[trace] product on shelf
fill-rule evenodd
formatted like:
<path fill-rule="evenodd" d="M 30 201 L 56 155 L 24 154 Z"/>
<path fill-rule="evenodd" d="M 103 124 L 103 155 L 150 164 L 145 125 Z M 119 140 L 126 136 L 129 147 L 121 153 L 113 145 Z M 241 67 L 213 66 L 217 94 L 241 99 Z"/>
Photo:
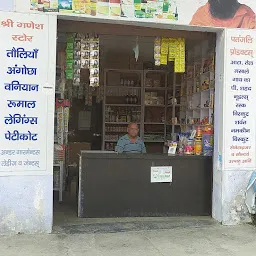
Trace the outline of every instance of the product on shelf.
<path fill-rule="evenodd" d="M 186 144 L 184 148 L 184 154 L 187 155 L 193 155 L 194 153 L 194 140 L 192 139 L 188 139 Z"/>
<path fill-rule="evenodd" d="M 202 91 L 203 90 L 205 90 L 209 89 L 209 83 L 210 85 L 209 78 L 206 78 L 203 82 L 201 86 Z"/>
<path fill-rule="evenodd" d="M 203 134 L 202 140 L 203 142 L 203 155 L 206 156 L 212 156 L 213 154 L 213 134 Z"/>
<path fill-rule="evenodd" d="M 128 107 L 109 107 L 111 106 L 107 107 L 105 114 L 105 121 L 108 122 L 121 122 L 119 123 L 128 122 L 126 123 L 135 122 L 139 122 L 140 120 L 141 113 L 140 110 L 136 109 L 136 107 L 132 108 Z"/>
<path fill-rule="evenodd" d="M 112 142 L 106 142 L 105 145 L 105 150 L 110 151 L 115 151 L 116 143 Z"/>
<path fill-rule="evenodd" d="M 195 155 L 201 155 L 202 153 L 202 139 L 198 138 L 196 139 L 195 140 L 195 146 L 194 147 Z"/>
<path fill-rule="evenodd" d="M 158 93 L 156 92 L 145 92 L 145 105 L 164 105 L 164 97 L 162 96 L 158 96 Z"/>

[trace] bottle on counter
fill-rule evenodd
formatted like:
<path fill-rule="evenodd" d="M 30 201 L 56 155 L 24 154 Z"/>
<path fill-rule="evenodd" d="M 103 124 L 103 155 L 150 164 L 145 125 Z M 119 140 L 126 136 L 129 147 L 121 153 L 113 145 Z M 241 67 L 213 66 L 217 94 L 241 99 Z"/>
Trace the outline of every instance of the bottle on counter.
<path fill-rule="evenodd" d="M 202 139 L 197 138 L 195 141 L 194 149 L 195 153 L 195 155 L 201 155 L 202 153 Z"/>

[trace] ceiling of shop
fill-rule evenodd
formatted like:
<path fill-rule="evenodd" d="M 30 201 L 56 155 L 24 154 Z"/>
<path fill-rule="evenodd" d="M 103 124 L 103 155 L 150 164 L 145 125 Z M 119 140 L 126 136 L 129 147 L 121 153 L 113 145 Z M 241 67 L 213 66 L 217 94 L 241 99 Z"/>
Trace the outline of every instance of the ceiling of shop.
<path fill-rule="evenodd" d="M 126 54 L 132 55 L 133 53 L 133 48 L 135 47 L 136 43 L 136 36 L 112 36 L 104 35 L 100 37 L 100 42 L 101 50 L 103 55 L 109 53 L 122 54 Z M 148 59 L 149 60 L 153 59 L 154 43 L 154 38 L 152 37 L 138 37 L 139 51 L 139 55 L 144 57 Z"/>
<path fill-rule="evenodd" d="M 113 54 L 114 55 L 130 55 L 130 56 L 134 55 L 133 48 L 135 47 L 137 39 L 137 36 L 127 36 L 107 35 L 101 35 L 100 38 L 100 53 L 102 57 Z M 154 37 L 138 37 L 139 51 L 139 56 L 144 58 L 145 59 L 150 61 L 153 60 L 154 52 Z M 66 39 L 66 37 L 65 33 L 59 33 L 58 36 L 58 42 L 61 43 L 65 43 Z M 199 41 L 193 40 L 186 40 L 186 48 L 189 48 L 195 45 Z"/>

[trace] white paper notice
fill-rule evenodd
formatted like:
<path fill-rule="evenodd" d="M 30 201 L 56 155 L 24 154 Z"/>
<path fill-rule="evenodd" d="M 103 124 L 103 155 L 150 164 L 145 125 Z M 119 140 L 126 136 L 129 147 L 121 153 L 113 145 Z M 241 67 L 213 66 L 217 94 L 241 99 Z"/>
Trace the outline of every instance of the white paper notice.
<path fill-rule="evenodd" d="M 172 182 L 172 167 L 170 166 L 159 166 L 157 167 L 151 167 L 151 183 L 168 183 Z"/>
<path fill-rule="evenodd" d="M 224 129 L 224 138 L 223 142 L 224 146 L 223 159 L 223 165 L 224 169 L 229 170 L 229 169 L 246 170 L 255 169 L 255 147 L 256 99 L 256 30 L 243 30 L 229 29 L 226 33 L 226 38 L 227 52 L 225 68 L 225 84 L 224 113 L 224 121 L 223 125 Z"/>
<path fill-rule="evenodd" d="M 48 42 L 49 22 L 47 16 L 37 15 L 30 15 L 15 13 L 0 13 L 0 36 L 1 40 L 0 47 L 0 100 L 1 104 L 0 115 L 1 130 L 0 135 L 0 172 L 25 171 L 46 171 L 46 162 L 47 145 L 46 141 L 47 133 L 47 95 L 42 91 L 42 86 L 47 83 L 48 69 L 47 65 L 48 61 Z"/>

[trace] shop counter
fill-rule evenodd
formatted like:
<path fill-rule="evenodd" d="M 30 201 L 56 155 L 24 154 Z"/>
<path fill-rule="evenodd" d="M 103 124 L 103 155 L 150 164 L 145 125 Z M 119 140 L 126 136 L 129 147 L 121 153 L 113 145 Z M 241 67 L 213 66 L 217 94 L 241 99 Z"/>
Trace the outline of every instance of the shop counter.
<path fill-rule="evenodd" d="M 168 216 L 207 216 L 211 215 L 212 189 L 212 157 L 196 156 L 169 156 L 166 154 L 123 154 L 82 151 L 80 157 L 78 212 L 78 217 L 105 217 Z M 151 183 L 151 166 L 172 166 L 172 182 L 166 183 Z"/>

